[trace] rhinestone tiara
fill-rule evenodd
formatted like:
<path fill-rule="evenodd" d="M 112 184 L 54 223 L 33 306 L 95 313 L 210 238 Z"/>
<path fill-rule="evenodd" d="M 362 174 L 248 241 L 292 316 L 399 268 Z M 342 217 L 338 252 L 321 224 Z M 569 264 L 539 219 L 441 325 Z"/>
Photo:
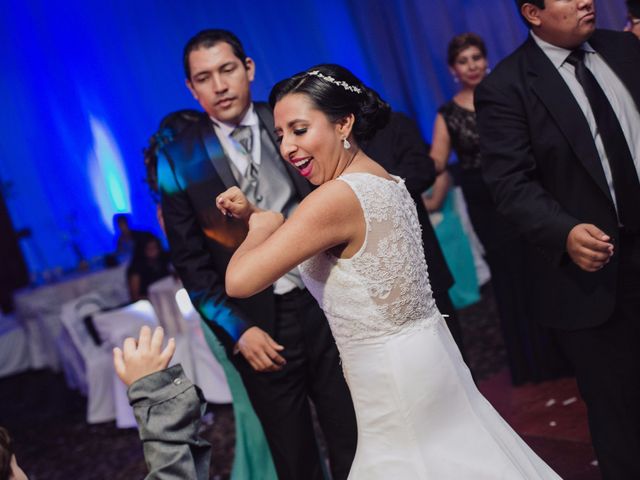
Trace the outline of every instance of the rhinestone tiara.
<path fill-rule="evenodd" d="M 358 94 L 362 94 L 362 89 L 358 87 L 351 85 L 344 81 L 335 79 L 334 77 L 325 75 L 318 70 L 314 70 L 307 73 L 307 75 L 312 75 L 317 77 L 323 80 L 333 84 L 341 87 L 348 91 L 350 91 Z"/>

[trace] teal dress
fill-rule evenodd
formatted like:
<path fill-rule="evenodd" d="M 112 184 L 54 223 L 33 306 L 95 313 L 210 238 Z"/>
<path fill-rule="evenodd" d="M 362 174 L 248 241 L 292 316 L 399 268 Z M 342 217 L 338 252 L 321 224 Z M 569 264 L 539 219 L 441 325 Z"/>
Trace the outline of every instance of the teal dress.
<path fill-rule="evenodd" d="M 454 283 L 448 291 L 453 304 L 456 309 L 463 308 L 480 301 L 480 293 L 473 255 L 471 247 L 455 208 L 454 199 L 454 191 L 450 189 L 447 194 L 440 210 L 430 215 L 436 236 L 440 244 L 445 258 L 454 278 Z"/>
<path fill-rule="evenodd" d="M 236 436 L 234 461 L 231 474 L 231 480 L 274 480 L 278 479 L 268 444 L 261 424 L 254 411 L 241 378 L 236 369 L 227 356 L 225 349 L 203 320 L 201 326 L 207 342 L 214 356 L 223 368 L 233 400 Z"/>

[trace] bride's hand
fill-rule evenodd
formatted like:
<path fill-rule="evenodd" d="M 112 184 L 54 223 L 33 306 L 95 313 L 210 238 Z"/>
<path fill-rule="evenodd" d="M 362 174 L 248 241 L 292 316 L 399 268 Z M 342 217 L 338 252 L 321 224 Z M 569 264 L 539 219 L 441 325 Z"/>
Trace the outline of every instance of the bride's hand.
<path fill-rule="evenodd" d="M 270 233 L 272 233 L 280 227 L 284 222 L 284 217 L 280 212 L 266 211 L 262 211 L 258 212 L 254 212 L 249 219 L 249 231 L 261 229 L 266 230 Z"/>
<path fill-rule="evenodd" d="M 248 200 L 244 194 L 238 187 L 234 186 L 225 191 L 216 198 L 216 207 L 225 215 L 230 216 L 244 220 L 248 220 L 252 213 L 257 211 L 256 207 L 250 202 Z"/>

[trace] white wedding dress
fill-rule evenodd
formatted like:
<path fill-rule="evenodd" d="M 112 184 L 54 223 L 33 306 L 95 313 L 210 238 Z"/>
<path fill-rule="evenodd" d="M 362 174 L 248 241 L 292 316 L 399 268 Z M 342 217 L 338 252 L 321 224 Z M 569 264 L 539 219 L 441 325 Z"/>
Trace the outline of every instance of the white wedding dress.
<path fill-rule="evenodd" d="M 300 266 L 304 282 L 327 316 L 341 356 L 343 370 L 353 398 L 358 424 L 358 443 L 356 455 L 349 476 L 349 480 L 439 480 L 560 479 L 518 436 L 478 391 L 443 319 L 433 299 L 423 252 L 421 232 L 414 203 L 400 178 L 393 181 L 367 173 L 351 173 L 339 177 L 353 189 L 363 209 L 367 227 L 366 238 L 362 247 L 351 259 L 340 259 L 326 252 L 309 259 Z"/>

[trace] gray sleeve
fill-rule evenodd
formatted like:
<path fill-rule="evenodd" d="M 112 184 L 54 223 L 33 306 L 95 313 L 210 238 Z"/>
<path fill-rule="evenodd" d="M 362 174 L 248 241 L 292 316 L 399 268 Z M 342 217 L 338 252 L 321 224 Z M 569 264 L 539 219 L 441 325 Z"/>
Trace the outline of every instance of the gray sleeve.
<path fill-rule="evenodd" d="M 198 436 L 201 417 L 205 410 L 206 403 L 199 388 L 186 377 L 180 364 L 142 378 L 132 384 L 127 391 L 139 428 L 139 433 L 143 446 L 145 459 L 149 472 L 146 480 L 159 480 L 208 479 L 211 450 L 211 445 Z"/>

